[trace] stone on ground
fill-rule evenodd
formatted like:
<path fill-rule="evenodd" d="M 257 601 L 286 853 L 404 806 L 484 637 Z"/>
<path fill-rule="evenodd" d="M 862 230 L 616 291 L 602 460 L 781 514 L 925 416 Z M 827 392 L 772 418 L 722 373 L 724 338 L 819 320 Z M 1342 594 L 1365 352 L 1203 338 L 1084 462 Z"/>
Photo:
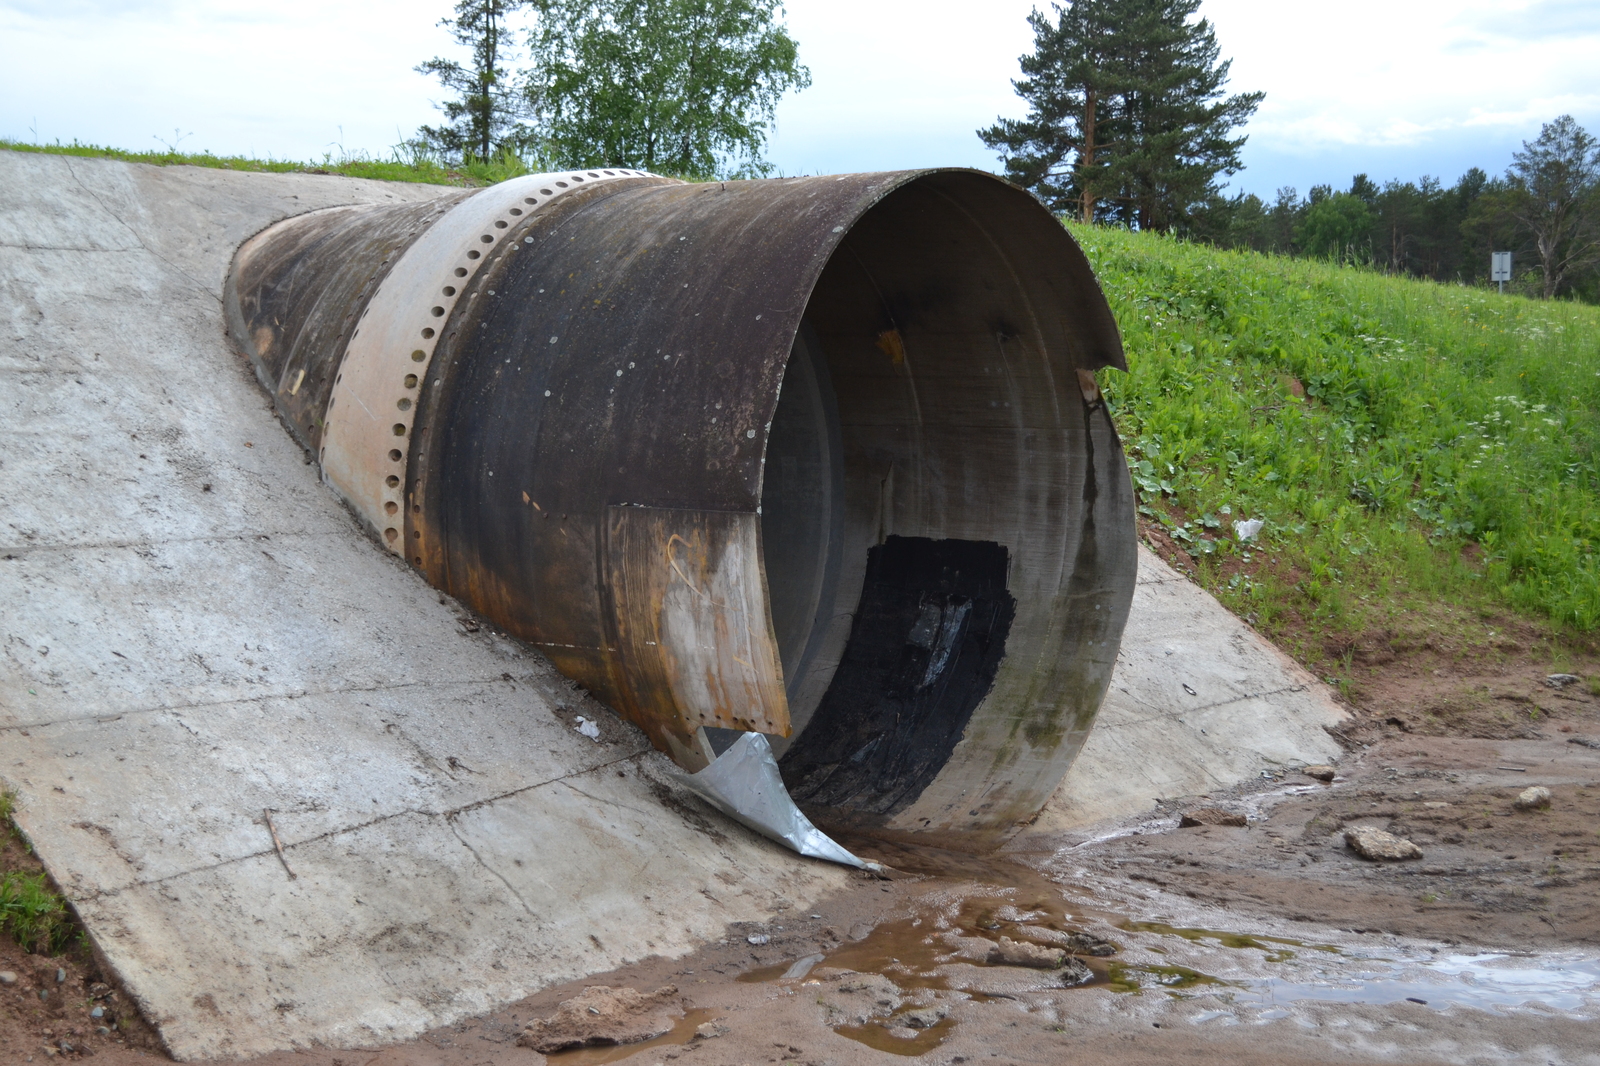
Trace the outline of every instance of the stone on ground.
<path fill-rule="evenodd" d="M 997 945 L 990 950 L 987 961 L 991 964 L 1026 967 L 1041 969 L 1053 969 L 1061 965 L 1066 956 L 1062 949 L 1043 946 L 1002 936 Z"/>
<path fill-rule="evenodd" d="M 1090 982 L 1094 977 L 1094 972 L 1080 959 L 1069 956 L 1060 975 L 1063 987 L 1074 987 Z"/>
<path fill-rule="evenodd" d="M 1372 826 L 1352 826 L 1345 830 L 1344 837 L 1347 844 L 1360 856 L 1375 861 L 1394 861 L 1420 858 L 1423 852 L 1415 843 Z"/>
<path fill-rule="evenodd" d="M 1302 773 L 1317 780 L 1328 782 L 1333 780 L 1337 774 L 1336 767 L 1329 765 L 1322 765 L 1309 765 L 1303 768 Z"/>
<path fill-rule="evenodd" d="M 1180 817 L 1180 828 L 1207 826 L 1245 827 L 1249 824 L 1245 815 L 1210 807 L 1202 807 L 1186 811 Z"/>
<path fill-rule="evenodd" d="M 1540 809 L 1549 807 L 1552 800 L 1552 794 L 1549 789 L 1542 786 L 1532 786 L 1522 791 L 1514 802 L 1516 808 L 1524 810 Z"/>

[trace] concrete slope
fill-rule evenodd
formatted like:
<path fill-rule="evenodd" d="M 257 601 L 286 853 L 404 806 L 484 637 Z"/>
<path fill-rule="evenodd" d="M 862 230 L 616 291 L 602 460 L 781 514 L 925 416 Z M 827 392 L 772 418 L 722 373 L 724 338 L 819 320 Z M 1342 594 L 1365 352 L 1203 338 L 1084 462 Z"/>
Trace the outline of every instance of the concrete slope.
<path fill-rule="evenodd" d="M 400 1037 L 650 953 L 683 953 L 738 920 L 759 920 L 848 882 L 845 870 L 799 859 L 728 822 L 708 823 L 663 780 L 664 763 L 638 733 L 575 695 L 542 661 L 482 631 L 473 635 L 416 575 L 368 542 L 288 438 L 247 368 L 225 343 L 218 296 L 236 245 L 278 217 L 332 204 L 436 196 L 442 189 L 314 176 L 245 174 L 0 152 L 0 745 L 0 778 L 19 795 L 19 819 L 105 954 L 179 1058 L 243 1055 L 302 1044 L 367 1045 Z M 569 724 L 579 710 L 603 721 L 600 743 L 579 735 Z M 267 823 L 268 809 L 288 863 L 279 861 Z"/>
<path fill-rule="evenodd" d="M 1138 582 L 1112 683 L 1089 740 L 1032 829 L 1043 832 L 1068 829 L 1149 810 L 1157 798 L 1177 798 L 1225 788 L 1286 765 L 1337 761 L 1342 749 L 1328 731 L 1348 718 L 1329 688 L 1147 549 L 1140 547 Z"/>

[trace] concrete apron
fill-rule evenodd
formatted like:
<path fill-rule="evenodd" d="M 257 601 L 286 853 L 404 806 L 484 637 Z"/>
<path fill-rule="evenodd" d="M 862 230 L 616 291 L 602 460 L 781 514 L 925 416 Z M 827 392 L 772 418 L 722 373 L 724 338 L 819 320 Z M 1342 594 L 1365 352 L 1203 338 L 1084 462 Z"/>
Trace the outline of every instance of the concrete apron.
<path fill-rule="evenodd" d="M 1336 762 L 1342 750 L 1327 730 L 1347 721 L 1347 713 L 1333 698 L 1330 689 L 1203 591 L 1141 545 L 1138 581 L 1111 686 L 1084 748 L 1030 831 L 1047 832 L 1077 828 L 1148 810 L 1157 799 L 1195 795 L 1231 786 L 1284 766 Z"/>
<path fill-rule="evenodd" d="M 682 955 L 737 921 L 761 921 L 849 885 L 854 872 L 797 857 L 691 800 L 639 733 L 575 692 L 533 652 L 458 624 L 457 614 L 409 569 L 367 540 L 278 423 L 247 367 L 224 340 L 219 294 L 230 255 L 244 239 L 279 217 L 335 204 L 431 198 L 441 189 L 306 175 L 246 174 L 0 151 L 0 280 L 6 328 L 0 343 L 0 632 L 0 780 L 18 794 L 18 821 L 84 921 L 94 944 L 180 1059 L 248 1055 L 294 1046 L 366 1046 L 388 1042 L 650 954 Z M 1146 554 L 1122 660 L 1100 725 L 1038 827 L 1073 825 L 1141 810 L 1153 799 L 1230 784 L 1271 763 L 1332 757 L 1337 749 L 1319 727 L 1340 717 L 1324 690 L 1194 587 Z M 601 722 L 598 742 L 571 727 L 576 712 Z"/>

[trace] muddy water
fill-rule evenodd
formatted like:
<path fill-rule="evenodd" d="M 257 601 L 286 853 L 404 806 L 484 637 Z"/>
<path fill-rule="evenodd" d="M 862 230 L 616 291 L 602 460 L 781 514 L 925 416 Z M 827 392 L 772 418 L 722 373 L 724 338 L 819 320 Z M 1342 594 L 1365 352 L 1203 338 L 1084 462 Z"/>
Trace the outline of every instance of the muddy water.
<path fill-rule="evenodd" d="M 1338 954 L 1340 949 L 1327 945 L 1316 945 L 1293 939 L 1257 934 L 1251 935 L 1196 928 L 1180 928 L 1157 922 L 1129 921 L 1122 924 L 1121 928 L 1127 931 L 1175 936 L 1191 942 L 1214 941 L 1222 947 L 1237 949 L 1253 949 L 1262 951 L 1267 962 L 1284 962 L 1298 957 L 1294 949 L 1311 950 Z"/>
<path fill-rule="evenodd" d="M 1565 1012 L 1600 1013 L 1600 960 L 1589 956 L 1509 958 L 1501 955 L 1441 955 L 1423 946 L 1355 944 L 1344 947 L 1258 932 L 1208 928 L 1135 918 L 1076 896 L 1036 871 L 1014 862 L 854 839 L 845 845 L 906 874 L 928 878 L 927 889 L 908 916 L 879 924 L 867 936 L 828 951 L 817 969 L 882 975 L 912 997 L 921 992 L 943 993 L 942 1000 L 1013 998 L 988 977 L 1010 973 L 1026 984 L 1028 971 L 992 964 L 972 950 L 959 951 L 951 935 L 997 942 L 1002 937 L 1044 945 L 1060 945 L 1064 935 L 1087 932 L 1110 941 L 1118 952 L 1108 957 L 1071 953 L 1093 973 L 1087 982 L 1062 981 L 1060 972 L 1032 971 L 1033 990 L 1074 988 L 1090 994 L 1163 994 L 1182 999 L 1209 998 L 1219 1005 L 1195 1020 L 1281 1017 L 1299 1003 L 1332 1002 L 1378 1004 L 1406 1001 L 1435 1007 L 1470 1006 L 1491 1012 L 1532 1003 Z M 833 1031 L 881 1051 L 920 1056 L 939 1046 L 959 1024 L 953 1015 L 924 1030 L 907 1029 L 900 1017 L 914 1008 L 908 1005 L 863 1024 L 838 1025 Z M 747 972 L 740 981 L 781 981 L 790 968 L 781 964 Z"/>
<path fill-rule="evenodd" d="M 850 1039 L 855 1040 L 876 1050 L 904 1056 L 920 1056 L 937 1048 L 953 1030 L 956 1024 L 954 1018 L 947 1017 L 936 1024 L 909 1036 L 897 1035 L 898 1030 L 875 1023 L 857 1026 L 853 1025 L 836 1026 L 833 1031 Z"/>

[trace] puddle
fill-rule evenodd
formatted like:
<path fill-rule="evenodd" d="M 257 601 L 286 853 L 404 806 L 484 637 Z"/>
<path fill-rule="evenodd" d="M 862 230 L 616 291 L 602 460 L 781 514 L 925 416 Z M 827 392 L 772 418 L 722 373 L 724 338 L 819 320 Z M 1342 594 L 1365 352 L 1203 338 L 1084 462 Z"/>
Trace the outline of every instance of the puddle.
<path fill-rule="evenodd" d="M 1147 985 L 1163 988 L 1170 992 L 1202 986 L 1218 986 L 1231 987 L 1243 982 L 1230 981 L 1179 965 L 1154 965 L 1144 964 L 1126 965 L 1114 962 L 1108 966 L 1107 985 L 1112 992 L 1137 992 Z"/>
<path fill-rule="evenodd" d="M 1562 1012 L 1600 1011 L 1600 957 L 1571 955 L 1512 956 L 1496 953 L 1435 955 L 1387 944 L 1339 946 L 1259 933 L 1245 933 L 1132 919 L 1067 896 L 1067 889 L 1019 862 L 865 839 L 845 844 L 893 868 L 941 881 L 914 916 L 880 924 L 862 940 L 840 945 L 817 965 L 881 975 L 906 990 L 954 990 L 977 1000 L 1009 996 L 975 975 L 1026 972 L 972 957 L 947 940 L 948 934 L 998 941 L 1001 936 L 1056 947 L 1064 936 L 1107 925 L 1130 935 L 1110 958 L 1072 952 L 1094 975 L 1077 987 L 1122 994 L 1160 992 L 1181 999 L 1207 998 L 1224 1006 L 1202 1016 L 1229 1025 L 1235 1008 L 1246 1008 L 1253 1022 L 1289 1017 L 1286 1004 L 1318 1002 L 1384 1005 L 1409 1001 L 1437 1010 L 1464 1005 L 1496 1013 L 1506 1007 L 1541 1006 Z M 878 1050 L 917 1056 L 936 1046 L 954 1023 L 950 1018 L 912 1038 L 904 1028 L 893 1034 L 893 1018 L 837 1030 Z M 794 960 L 745 972 L 740 981 L 781 981 Z M 1229 963 L 1217 948 L 1254 953 Z M 1269 796 L 1317 790 L 1321 785 L 1296 785 Z M 1034 970 L 1040 981 L 1060 980 L 1051 971 Z"/>
<path fill-rule="evenodd" d="M 1002 965 L 963 951 L 947 941 L 946 936 L 977 937 L 996 943 L 1001 936 L 1068 952 L 1090 967 L 1094 978 L 1077 988 L 1108 983 L 1108 959 L 1075 952 L 1059 941 L 1068 935 L 1083 933 L 1082 923 L 1072 922 L 1058 895 L 1055 900 L 973 895 L 963 898 L 954 913 L 934 902 L 913 917 L 878 924 L 863 940 L 846 943 L 826 954 L 817 966 L 884 975 L 902 989 L 960 990 L 983 999 L 984 993 L 954 981 L 943 968 L 956 964 L 988 970 L 1004 969 L 1036 973 L 1042 977 L 1051 971 Z M 747 983 L 782 980 L 795 964 L 782 963 L 751 969 L 735 979 Z"/>
<path fill-rule="evenodd" d="M 546 1056 L 547 1062 L 553 1066 L 600 1066 L 622 1060 L 647 1049 L 673 1045 L 686 1045 L 693 1039 L 698 1026 L 712 1019 L 714 1012 L 704 1009 L 691 1009 L 670 1031 L 650 1040 L 628 1044 L 591 1046 L 552 1053 Z"/>
<path fill-rule="evenodd" d="M 1487 954 L 1442 956 L 1431 959 L 1395 962 L 1383 959 L 1378 967 L 1365 960 L 1355 972 L 1321 973 L 1320 979 L 1274 978 L 1253 982 L 1242 998 L 1245 1002 L 1272 1003 L 1307 1001 L 1372 1004 L 1390 1004 L 1408 1001 L 1437 1010 L 1464 1005 L 1499 1015 L 1501 1008 L 1536 1006 L 1567 1012 L 1600 1009 L 1600 959 L 1552 955 L 1528 957 Z"/>
<path fill-rule="evenodd" d="M 913 1030 L 896 1027 L 890 1028 L 878 1023 L 859 1025 L 835 1026 L 833 1032 L 866 1045 L 876 1050 L 904 1056 L 919 1056 L 937 1048 L 954 1028 L 955 1022 L 953 1017 L 946 1017 L 934 1025 L 922 1030 Z M 910 1033 L 915 1035 L 906 1036 L 896 1034 Z"/>

